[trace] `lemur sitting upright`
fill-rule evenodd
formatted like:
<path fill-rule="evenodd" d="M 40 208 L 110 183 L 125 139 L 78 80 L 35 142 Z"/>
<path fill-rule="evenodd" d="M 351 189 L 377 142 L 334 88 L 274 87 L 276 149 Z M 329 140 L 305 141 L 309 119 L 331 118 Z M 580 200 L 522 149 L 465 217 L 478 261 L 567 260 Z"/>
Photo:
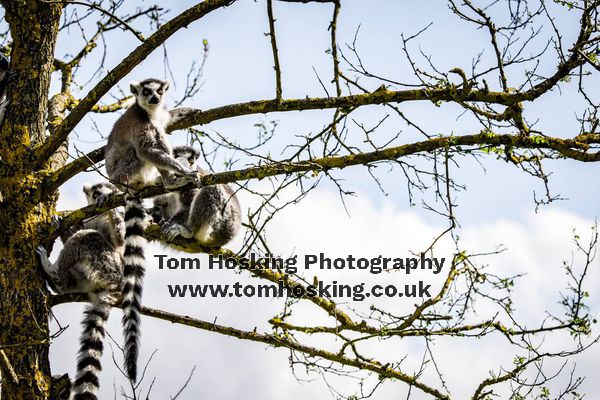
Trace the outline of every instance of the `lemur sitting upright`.
<path fill-rule="evenodd" d="M 135 102 L 116 122 L 109 136 L 105 154 L 107 172 L 111 180 L 115 181 L 118 186 L 129 187 L 135 190 L 158 183 L 157 178 L 160 173 L 164 187 L 171 189 L 183 186 L 191 181 L 200 185 L 196 172 L 178 162 L 172 155 L 172 148 L 167 140 L 165 130 L 170 120 L 170 114 L 164 105 L 164 96 L 169 87 L 169 82 L 155 79 L 147 79 L 141 82 L 131 82 L 130 89 L 135 98 Z"/>
<path fill-rule="evenodd" d="M 232 240 L 239 231 L 241 223 L 241 212 L 240 205 L 234 191 L 229 185 L 219 184 L 202 188 L 170 193 L 156 197 L 152 211 L 154 220 L 161 223 L 163 231 L 169 240 L 173 240 L 177 236 L 194 239 L 205 246 L 220 247 Z M 174 156 L 182 163 L 186 163 L 192 168 L 199 155 L 197 150 L 189 146 L 179 146 L 174 148 Z M 207 171 L 197 168 L 201 175 L 205 175 Z"/>
<path fill-rule="evenodd" d="M 172 148 L 167 140 L 165 130 L 171 115 L 164 105 L 164 96 L 169 87 L 169 82 L 155 79 L 147 79 L 143 81 L 131 83 L 130 88 L 135 98 L 135 102 L 116 122 L 109 136 L 105 152 L 106 170 L 111 181 L 127 192 L 130 188 L 137 191 L 149 185 L 156 184 L 160 173 L 165 188 L 178 188 L 191 181 L 200 187 L 201 181 L 195 171 L 177 161 L 172 155 Z M 125 366 L 128 377 L 135 382 L 137 377 L 137 361 L 139 342 L 141 296 L 144 271 L 144 249 L 146 242 L 143 234 L 146 227 L 146 214 L 140 199 L 128 195 L 125 206 L 125 223 L 127 228 L 125 237 L 123 303 L 123 319 Z M 105 198 L 98 198 L 98 204 L 102 203 Z"/>
<path fill-rule="evenodd" d="M 112 210 L 84 222 L 78 231 L 67 233 L 61 237 L 64 241 L 64 246 L 54 265 L 49 261 L 46 249 L 40 246 L 36 251 L 40 257 L 42 266 L 50 280 L 49 284 L 59 293 L 88 293 L 91 304 L 86 308 L 82 322 L 83 330 L 81 335 L 76 377 L 72 387 L 73 400 L 95 400 L 99 384 L 98 373 L 101 369 L 101 358 L 103 350 L 104 326 L 108 318 L 112 302 L 119 296 L 122 284 L 123 270 L 123 249 L 125 229 L 123 218 L 118 211 Z M 100 195 L 107 195 L 116 192 L 116 187 L 109 183 L 101 183 L 91 186 L 86 185 L 83 189 L 89 204 L 93 204 Z"/>

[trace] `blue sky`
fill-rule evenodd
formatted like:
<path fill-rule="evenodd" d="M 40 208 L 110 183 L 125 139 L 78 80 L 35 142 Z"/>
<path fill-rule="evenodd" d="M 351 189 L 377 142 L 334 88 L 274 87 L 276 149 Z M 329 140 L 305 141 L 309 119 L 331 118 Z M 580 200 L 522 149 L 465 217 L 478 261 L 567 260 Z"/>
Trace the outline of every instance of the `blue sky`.
<path fill-rule="evenodd" d="M 534 213 L 533 191 L 543 193 L 542 182 L 490 155 L 479 160 L 465 159 L 451 170 L 455 179 L 468 189 L 456 195 L 461 233 L 474 248 L 491 249 L 499 243 L 513 243 L 514 253 L 493 260 L 500 271 L 529 271 L 525 288 L 540 294 L 539 307 L 525 316 L 533 319 L 543 313 L 544 301 L 555 301 L 561 277 L 549 271 L 570 254 L 569 236 L 573 227 L 587 228 L 600 213 L 598 165 L 560 160 L 547 163 L 552 191 L 569 199 L 545 206 L 539 214 Z M 341 212 L 330 216 L 322 206 L 342 208 L 333 186 L 325 180 L 307 204 L 286 210 L 285 217 L 273 222 L 271 230 L 275 248 L 282 252 L 318 250 L 320 246 L 309 237 L 316 231 L 326 231 L 333 225 L 347 228 L 348 233 L 337 238 L 320 237 L 324 251 L 341 252 L 360 247 L 366 253 L 377 251 L 405 252 L 409 242 L 418 248 L 447 223 L 419 206 L 409 207 L 405 180 L 398 169 L 388 174 L 384 165 L 378 171 L 388 195 L 383 195 L 365 171 L 358 166 L 335 174 L 344 180 L 345 188 L 359 193 L 348 205 L 350 217 Z M 344 0 L 338 23 L 339 44 L 347 55 L 346 43 L 351 43 L 359 26 L 358 48 L 368 70 L 400 82 L 416 83 L 402 50 L 401 34 L 411 35 L 433 22 L 431 28 L 411 44 L 410 50 L 424 68 L 424 60 L 418 57 L 419 48 L 431 56 L 442 72 L 457 67 L 469 70 L 472 59 L 483 50 L 483 65 L 494 63 L 487 32 L 459 20 L 448 8 L 445 1 Z M 187 71 L 192 62 L 201 58 L 203 38 L 211 44 L 201 92 L 183 105 L 205 109 L 274 96 L 274 73 L 264 1 L 245 0 L 213 13 L 173 36 L 167 43 L 170 62 L 177 85 L 171 92 L 170 105 L 181 96 Z M 159 377 L 158 398 L 164 398 L 184 378 L 178 374 L 164 374 L 160 366 L 181 361 L 184 372 L 196 363 L 200 371 L 189 392 L 212 398 L 234 398 L 255 385 L 255 398 L 280 398 L 281 392 L 298 391 L 298 399 L 313 395 L 325 399 L 329 393 L 317 376 L 310 376 L 311 382 L 298 384 L 288 370 L 285 351 L 265 350 L 263 346 L 145 320 L 144 357 L 156 346 L 160 348 L 158 365 L 153 370 Z M 332 5 L 275 3 L 274 7 L 282 69 L 284 97 L 326 96 L 315 74 L 315 70 L 332 94 L 329 25 Z M 275 137 L 261 152 L 280 159 L 283 148 L 297 135 L 317 132 L 330 122 L 333 110 L 251 115 L 214 122 L 200 128 L 246 145 L 256 141 L 256 123 L 278 121 Z M 209 302 L 208 306 L 174 301 L 165 297 L 164 282 L 183 278 L 158 272 L 150 267 L 146 299 L 150 304 L 233 325 L 246 328 L 263 323 L 252 311 L 265 305 Z M 579 128 L 574 114 L 581 111 L 584 104 L 578 96 L 573 81 L 548 94 L 534 104 L 525 103 L 525 116 L 548 135 L 564 137 L 575 135 Z M 469 114 L 457 119 L 461 111 L 454 105 L 435 106 L 426 102 L 400 105 L 400 109 L 433 134 L 474 134 L 481 129 Z M 130 33 L 114 32 L 109 35 L 106 68 L 111 68 L 138 45 Z M 77 329 L 70 329 L 58 339 L 53 351 L 55 369 L 73 368 Z M 119 83 L 126 92 L 130 81 L 153 77 L 167 77 L 159 49 Z M 61 188 L 60 208 L 67 209 L 82 206 L 81 184 L 99 179 L 92 173 L 80 175 Z M 397 144 L 423 139 L 399 119 L 391 114 L 374 137 L 381 142 L 401 131 Z M 105 144 L 87 119 L 77 127 L 71 143 L 84 152 Z M 465 361 L 466 378 L 452 372 L 454 394 L 467 394 L 471 384 L 488 372 Z M 376 105 L 358 109 L 351 117 L 369 127 L 391 111 Z M 563 11 L 556 14 L 566 47 L 577 34 L 577 19 Z M 82 43 L 76 30 L 59 38 L 58 54 L 77 51 Z M 60 306 L 59 320 L 77 327 L 79 305 Z M 93 54 L 79 72 L 79 80 L 85 83 L 100 61 L 99 54 Z M 486 354 L 481 364 L 502 356 L 493 341 L 473 352 Z M 107 136 L 117 115 L 93 116 L 103 136 Z M 543 56 L 540 71 L 551 74 L 558 59 L 551 49 Z M 375 399 L 394 399 L 405 388 L 388 384 Z M 544 25 L 539 38 L 532 43 L 531 51 L 542 49 L 552 31 Z M 516 86 L 522 79 L 523 69 L 518 66 L 508 69 L 509 82 Z M 181 1 L 170 3 L 172 17 L 195 2 Z M 413 238 L 400 233 L 397 225 L 384 223 L 391 219 L 414 231 Z M 350 140 L 357 144 L 362 140 L 357 126 L 350 122 Z M 185 143 L 185 133 L 175 132 L 170 139 L 177 144 Z M 119 339 L 118 318 L 113 315 L 111 333 Z M 443 353 L 450 361 L 458 344 L 453 343 Z M 242 197 L 244 207 L 256 206 L 254 198 Z M 381 83 L 365 80 L 361 82 L 373 91 Z M 234 382 L 214 373 L 226 369 Z M 227 155 L 221 155 L 214 167 L 218 171 Z M 398 354 L 419 348 L 398 346 Z M 166 252 L 165 246 L 152 246 L 152 252 Z M 459 345 L 468 361 L 468 343 Z M 252 160 L 240 156 L 239 169 Z M 206 279 L 224 280 L 228 277 L 202 275 Z M 215 365 L 202 365 L 205 354 Z M 264 307 L 275 310 L 279 303 L 273 302 Z M 584 371 L 592 358 L 582 360 Z M 496 81 L 488 80 L 492 88 L 499 87 Z M 496 18 L 505 18 L 501 12 L 491 14 Z M 110 384 L 105 389 L 108 396 L 113 391 Z M 598 283 L 597 273 L 589 279 Z M 273 374 L 267 379 L 260 371 Z M 198 347 L 193 352 L 184 346 Z M 587 388 L 598 387 L 592 381 Z"/>
<path fill-rule="evenodd" d="M 446 2 L 434 1 L 408 2 L 379 0 L 368 3 L 348 2 L 342 7 L 339 19 L 339 42 L 343 52 L 352 57 L 345 45 L 351 43 L 359 26 L 357 45 L 368 71 L 402 82 L 416 83 L 402 50 L 401 34 L 411 35 L 433 22 L 431 28 L 411 44 L 410 50 L 423 68 L 424 59 L 418 57 L 419 48 L 431 56 L 436 65 L 442 72 L 458 66 L 468 71 L 474 57 L 483 50 L 483 65 L 491 65 L 493 58 L 486 31 L 460 21 L 448 8 Z M 171 93 L 173 99 L 178 99 L 182 93 L 187 69 L 193 61 L 201 59 L 202 39 L 208 39 L 210 46 L 210 53 L 206 67 L 204 87 L 199 94 L 184 105 L 205 109 L 244 101 L 273 98 L 274 77 L 270 44 L 264 33 L 268 28 L 263 2 L 242 1 L 227 9 L 219 10 L 175 35 L 168 43 L 171 66 L 178 85 Z M 326 96 L 316 76 L 316 70 L 331 94 L 331 58 L 326 52 L 330 47 L 328 26 L 331 15 L 330 5 L 316 4 L 302 5 L 275 2 L 275 11 L 282 69 L 284 97 Z M 540 181 L 524 174 L 513 166 L 489 157 L 481 160 L 485 170 L 469 159 L 454 173 L 470 192 L 461 198 L 459 210 L 462 219 L 476 221 L 483 217 L 514 217 L 534 207 L 532 190 L 544 191 Z M 255 122 L 277 121 L 279 125 L 274 139 L 267 149 L 275 159 L 291 137 L 317 131 L 330 121 L 332 111 L 306 111 L 284 114 L 254 115 L 215 122 L 201 128 L 210 132 L 217 131 L 229 139 L 244 143 L 253 143 L 256 136 Z M 600 211 L 593 188 L 599 184 L 595 166 L 571 161 L 548 162 L 553 192 L 570 200 L 551 205 L 593 217 Z M 561 84 L 561 90 L 547 94 L 534 104 L 525 103 L 525 115 L 531 121 L 538 121 L 537 128 L 555 136 L 570 136 L 579 128 L 574 116 L 585 105 L 577 95 L 575 84 Z M 466 115 L 457 120 L 460 110 L 454 104 L 436 107 L 429 103 L 402 104 L 400 109 L 429 132 L 443 134 L 465 134 L 478 132 L 480 128 L 473 117 Z M 150 76 L 167 77 L 162 63 L 162 51 L 157 50 L 120 83 L 123 90 L 127 90 L 129 81 Z M 378 203 L 382 198 L 369 176 L 355 168 L 350 172 L 341 172 L 350 188 L 365 192 Z M 120 38 L 108 50 L 106 66 L 111 67 L 136 46 L 136 40 L 126 33 L 115 32 L 107 39 Z M 392 114 L 377 135 L 392 135 L 402 130 L 401 143 L 423 139 Z M 374 106 L 356 111 L 352 116 L 368 127 L 391 111 Z M 76 129 L 80 138 L 73 141 L 81 150 L 94 149 L 98 135 L 90 130 L 90 124 L 83 123 Z M 564 11 L 556 14 L 566 45 L 577 34 L 577 21 Z M 403 205 L 408 205 L 403 178 L 397 171 L 384 188 Z M 554 51 L 547 51 L 540 71 L 552 73 L 557 61 Z M 548 26 L 544 26 L 538 40 L 533 41 L 531 52 L 537 51 L 545 45 L 550 33 Z M 105 136 L 109 133 L 114 115 L 94 117 Z M 508 68 L 509 79 L 515 86 L 521 82 L 522 66 Z M 59 50 L 77 43 L 77 31 L 70 37 L 61 36 Z M 81 71 L 81 77 L 87 77 L 95 61 L 94 57 Z M 373 90 L 381 83 L 363 79 L 361 83 Z M 178 2 L 171 15 L 193 3 Z M 177 143 L 183 141 L 185 135 L 175 133 L 172 140 Z M 357 127 L 351 125 L 351 137 L 358 137 Z M 503 190 L 503 182 L 511 182 L 510 190 Z M 582 184 L 574 185 L 573 176 Z M 494 80 L 487 79 L 493 88 Z M 506 16 L 498 12 L 498 19 Z"/>

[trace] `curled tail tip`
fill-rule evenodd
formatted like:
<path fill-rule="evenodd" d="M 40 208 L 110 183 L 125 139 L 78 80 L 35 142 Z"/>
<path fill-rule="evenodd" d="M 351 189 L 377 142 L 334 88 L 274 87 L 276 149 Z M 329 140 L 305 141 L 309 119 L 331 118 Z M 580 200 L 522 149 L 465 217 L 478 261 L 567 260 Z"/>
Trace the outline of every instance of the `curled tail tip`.
<path fill-rule="evenodd" d="M 124 345 L 124 364 L 127 375 L 130 380 L 134 382 L 137 380 L 137 364 L 139 349 L 139 309 L 131 308 L 125 312 L 123 319 L 124 333 L 125 340 Z"/>
<path fill-rule="evenodd" d="M 129 362 L 126 366 L 126 370 L 128 378 L 134 383 L 137 381 L 137 364 L 129 364 Z"/>
<path fill-rule="evenodd" d="M 132 336 L 127 338 L 125 345 L 125 356 L 124 363 L 125 369 L 127 376 L 134 384 L 137 380 L 137 369 L 138 349 L 138 345 L 137 336 Z"/>

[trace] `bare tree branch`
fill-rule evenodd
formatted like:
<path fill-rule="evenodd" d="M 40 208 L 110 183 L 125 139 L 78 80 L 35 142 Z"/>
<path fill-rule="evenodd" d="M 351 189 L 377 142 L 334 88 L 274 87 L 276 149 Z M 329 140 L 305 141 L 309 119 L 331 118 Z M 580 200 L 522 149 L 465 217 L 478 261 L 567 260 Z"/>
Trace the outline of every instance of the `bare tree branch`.
<path fill-rule="evenodd" d="M 366 153 L 354 154 L 337 157 L 327 157 L 295 162 L 274 162 L 268 165 L 252 167 L 244 169 L 204 175 L 201 179 L 203 186 L 227 183 L 252 179 L 259 179 L 279 175 L 310 171 L 318 172 L 333 169 L 341 169 L 357 165 L 365 165 L 379 161 L 392 160 L 419 153 L 430 153 L 436 150 L 464 146 L 505 146 L 515 148 L 550 149 L 564 157 L 586 162 L 595 162 L 600 161 L 600 151 L 588 153 L 590 144 L 600 144 L 600 135 L 586 136 L 581 140 L 534 136 L 530 137 L 519 135 L 485 133 L 480 134 L 434 138 L 421 142 L 417 142 Z M 125 204 L 123 195 L 116 195 L 110 197 L 102 207 L 90 205 L 64 215 L 64 228 L 77 224 L 85 219 Z M 165 187 L 159 186 L 145 188 L 137 194 L 141 198 L 153 197 L 166 193 Z M 58 232 L 48 238 L 49 243 L 58 236 Z M 188 185 L 175 191 L 190 189 L 193 185 Z"/>
<path fill-rule="evenodd" d="M 267 0 L 267 9 L 269 24 L 269 34 L 274 62 L 274 66 L 276 81 L 276 94 L 275 99 L 280 103 L 282 99 L 282 93 L 281 70 L 277 46 L 276 36 L 275 29 L 275 19 L 273 13 L 273 9 L 272 0 Z"/>
<path fill-rule="evenodd" d="M 88 94 L 53 131 L 50 137 L 37 151 L 37 159 L 43 163 L 54 153 L 67 138 L 72 129 L 76 126 L 91 108 L 121 79 L 153 51 L 179 30 L 209 13 L 221 7 L 230 5 L 237 0 L 206 0 L 185 11 L 162 26 L 107 74 Z"/>

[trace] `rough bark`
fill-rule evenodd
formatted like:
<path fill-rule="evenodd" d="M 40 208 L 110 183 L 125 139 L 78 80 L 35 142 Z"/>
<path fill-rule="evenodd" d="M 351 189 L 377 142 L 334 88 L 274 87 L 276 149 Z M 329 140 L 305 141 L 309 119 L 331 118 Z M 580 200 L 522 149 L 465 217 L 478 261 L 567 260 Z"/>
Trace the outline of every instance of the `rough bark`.
<path fill-rule="evenodd" d="M 1 2 L 6 11 L 6 18 L 10 25 L 13 42 L 10 66 L 15 73 L 15 79 L 9 84 L 10 104 L 0 135 L 0 187 L 3 197 L 0 207 L 0 370 L 2 374 L 2 400 L 36 400 L 49 398 L 52 383 L 48 358 L 49 342 L 47 293 L 33 248 L 43 233 L 38 227 L 45 226 L 54 210 L 55 198 L 40 199 L 40 179 L 45 175 L 32 171 L 33 149 L 44 140 L 45 133 L 47 102 L 53 56 L 62 6 L 33 0 L 11 1 L 6 0 Z"/>

